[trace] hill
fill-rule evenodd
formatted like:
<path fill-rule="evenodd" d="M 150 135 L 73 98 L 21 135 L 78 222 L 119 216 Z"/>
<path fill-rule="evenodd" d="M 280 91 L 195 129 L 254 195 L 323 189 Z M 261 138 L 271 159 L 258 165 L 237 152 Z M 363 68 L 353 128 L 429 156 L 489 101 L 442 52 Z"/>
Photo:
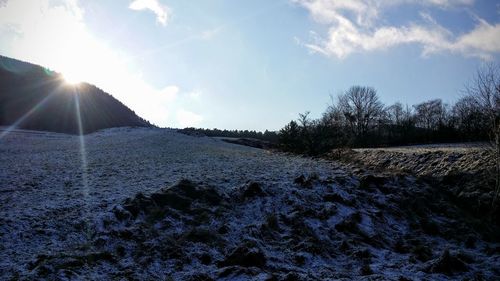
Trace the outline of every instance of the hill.
<path fill-rule="evenodd" d="M 470 206 L 480 197 L 456 195 L 460 187 L 468 194 L 471 180 L 404 173 L 378 172 L 324 159 L 303 157 L 226 143 L 214 138 L 188 136 L 169 129 L 116 128 L 85 135 L 86 155 L 84 166 L 78 157 L 81 153 L 78 136 L 50 133 L 42 134 L 18 129 L 2 139 L 0 173 L 0 280 L 279 280 L 500 280 L 500 241 L 498 223 L 463 207 L 461 201 L 467 199 Z M 456 172 L 471 172 L 472 165 L 463 168 L 457 158 Z M 479 148 L 469 153 L 483 158 Z M 479 186 L 478 193 L 487 194 L 486 186 Z M 469 158 L 467 149 L 462 157 Z M 422 148 L 410 148 L 416 153 Z"/>
<path fill-rule="evenodd" d="M 43 67 L 9 58 L 0 56 L 0 126 L 13 126 L 23 129 L 39 130 L 74 134 L 80 133 L 77 113 L 79 108 L 83 133 L 89 133 L 105 128 L 129 126 L 136 127 L 148 127 L 152 126 L 149 122 L 136 115 L 133 111 L 112 96 L 93 85 L 86 83 L 71 85 L 65 82 L 61 74 L 49 70 Z"/>

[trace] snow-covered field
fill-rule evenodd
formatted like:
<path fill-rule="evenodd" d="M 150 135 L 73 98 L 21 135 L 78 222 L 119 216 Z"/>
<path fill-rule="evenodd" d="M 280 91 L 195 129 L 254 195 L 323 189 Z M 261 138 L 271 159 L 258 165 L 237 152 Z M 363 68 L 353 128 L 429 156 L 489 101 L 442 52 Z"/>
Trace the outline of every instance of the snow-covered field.
<path fill-rule="evenodd" d="M 118 128 L 87 135 L 83 138 L 62 134 L 15 131 L 0 139 L 0 280 L 32 279 L 173 280 L 387 280 L 500 280 L 500 245 L 487 226 L 476 227 L 480 221 L 464 213 L 451 202 L 445 193 L 412 176 L 373 175 L 368 172 L 356 171 L 336 162 L 298 157 L 226 143 L 215 139 L 183 135 L 171 130 Z"/>

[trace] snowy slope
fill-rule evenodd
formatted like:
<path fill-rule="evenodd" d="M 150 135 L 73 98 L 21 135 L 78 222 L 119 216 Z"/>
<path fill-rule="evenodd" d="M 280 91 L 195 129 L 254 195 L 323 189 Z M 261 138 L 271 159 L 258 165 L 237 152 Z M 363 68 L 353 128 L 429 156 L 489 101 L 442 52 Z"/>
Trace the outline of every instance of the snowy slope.
<path fill-rule="evenodd" d="M 16 131 L 0 140 L 0 279 L 110 279 L 213 280 L 337 280 L 341 279 L 438 280 L 453 280 L 465 278 L 483 278 L 491 281 L 499 278 L 500 246 L 488 230 L 470 227 L 478 222 L 449 202 L 447 195 L 410 176 L 372 175 L 345 167 L 339 163 L 292 156 L 226 143 L 215 139 L 186 136 L 171 130 L 118 128 L 106 130 L 87 135 L 83 139 L 70 135 Z"/>

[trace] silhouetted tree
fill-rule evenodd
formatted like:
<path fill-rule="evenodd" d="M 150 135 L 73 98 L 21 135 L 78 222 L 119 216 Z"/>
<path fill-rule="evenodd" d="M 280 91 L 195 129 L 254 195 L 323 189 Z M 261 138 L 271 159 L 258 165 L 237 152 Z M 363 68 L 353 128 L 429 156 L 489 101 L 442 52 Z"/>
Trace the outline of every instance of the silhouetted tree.
<path fill-rule="evenodd" d="M 190 127 L 177 130 L 181 133 L 192 135 L 214 137 L 237 138 L 250 138 L 262 140 L 267 141 L 273 143 L 278 143 L 278 133 L 273 131 L 266 130 L 264 133 L 253 130 L 252 131 L 248 130 L 222 130 L 215 128 L 211 129 L 197 128 Z"/>
<path fill-rule="evenodd" d="M 496 181 L 495 194 L 493 203 L 494 207 L 500 191 L 500 65 L 496 64 L 491 64 L 478 70 L 472 81 L 466 88 L 466 90 L 470 97 L 477 105 L 480 111 L 483 112 L 489 131 L 490 138 L 496 160 L 496 169 L 495 173 Z"/>
<path fill-rule="evenodd" d="M 445 123 L 446 116 L 446 109 L 441 99 L 436 99 L 428 101 L 415 105 L 414 106 L 416 113 L 416 117 L 417 125 L 428 130 L 436 130 Z"/>
<path fill-rule="evenodd" d="M 412 144 L 434 142 L 447 142 L 467 140 L 484 140 L 486 134 L 481 132 L 487 131 L 493 125 L 485 125 L 483 111 L 491 113 L 492 100 L 498 102 L 490 95 L 482 95 L 483 103 L 474 98 L 469 97 L 459 100 L 452 108 L 438 99 L 423 102 L 412 107 L 398 102 L 387 107 L 379 100 L 374 88 L 355 86 L 335 98 L 331 96 L 331 102 L 321 117 L 316 120 L 309 119 L 309 112 L 299 115 L 299 119 L 290 123 L 279 132 L 280 139 L 283 149 L 304 154 L 315 155 L 327 152 L 333 148 L 338 148 L 348 146 L 372 146 Z M 498 125 L 498 116 L 487 120 L 496 120 Z M 489 110 L 483 110 L 483 106 L 490 106 Z M 480 80 L 495 80 L 490 77 Z M 473 138 L 466 138 L 472 134 Z"/>
<path fill-rule="evenodd" d="M 279 135 L 279 140 L 281 145 L 284 150 L 297 153 L 304 153 L 304 148 L 302 144 L 303 142 L 301 138 L 301 130 L 297 122 L 292 120 L 289 124 L 287 124 L 284 128 L 280 130 Z"/>
<path fill-rule="evenodd" d="M 377 119 L 381 116 L 383 109 L 383 104 L 380 102 L 375 89 L 370 87 L 353 86 L 343 94 L 339 95 L 338 100 L 338 108 L 343 115 L 355 137 L 362 137 L 376 124 Z"/>
<path fill-rule="evenodd" d="M 476 99 L 472 96 L 465 96 L 456 102 L 452 109 L 452 113 L 453 123 L 462 139 L 468 141 L 484 139 L 486 138 L 488 133 L 489 127 L 487 118 L 485 113 L 482 111 L 480 106 Z"/>
<path fill-rule="evenodd" d="M 386 108 L 385 111 L 387 117 L 392 125 L 394 125 L 401 126 L 403 122 L 404 116 L 404 111 L 403 106 L 400 102 L 396 102 L 396 103 Z"/>

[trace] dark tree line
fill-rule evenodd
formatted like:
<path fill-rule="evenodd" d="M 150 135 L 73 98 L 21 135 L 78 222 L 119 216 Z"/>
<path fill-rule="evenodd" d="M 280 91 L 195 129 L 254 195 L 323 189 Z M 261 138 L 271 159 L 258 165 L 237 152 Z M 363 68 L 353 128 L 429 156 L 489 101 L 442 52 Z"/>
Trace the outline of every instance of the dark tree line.
<path fill-rule="evenodd" d="M 199 135 L 211 137 L 241 138 L 250 138 L 262 140 L 274 143 L 278 142 L 278 133 L 273 131 L 266 130 L 263 132 L 251 130 L 225 130 L 227 129 L 221 130 L 216 128 L 212 129 L 195 128 L 189 127 L 191 128 L 186 128 L 179 130 L 182 133 L 193 135 Z"/>
<path fill-rule="evenodd" d="M 492 140 L 500 145 L 499 129 L 500 111 L 500 75 L 498 66 L 491 65 L 479 71 L 474 79 L 466 89 L 466 94 L 453 105 L 446 104 L 440 99 L 429 100 L 412 106 L 404 105 L 398 102 L 394 104 L 386 106 L 380 100 L 375 89 L 371 87 L 354 86 L 336 97 L 331 97 L 331 103 L 319 119 L 311 119 L 308 112 L 299 114 L 299 118 L 288 123 L 279 133 L 279 141 L 282 148 L 287 151 L 312 155 L 318 155 L 339 147 L 369 147 L 447 142 L 482 141 Z"/>

